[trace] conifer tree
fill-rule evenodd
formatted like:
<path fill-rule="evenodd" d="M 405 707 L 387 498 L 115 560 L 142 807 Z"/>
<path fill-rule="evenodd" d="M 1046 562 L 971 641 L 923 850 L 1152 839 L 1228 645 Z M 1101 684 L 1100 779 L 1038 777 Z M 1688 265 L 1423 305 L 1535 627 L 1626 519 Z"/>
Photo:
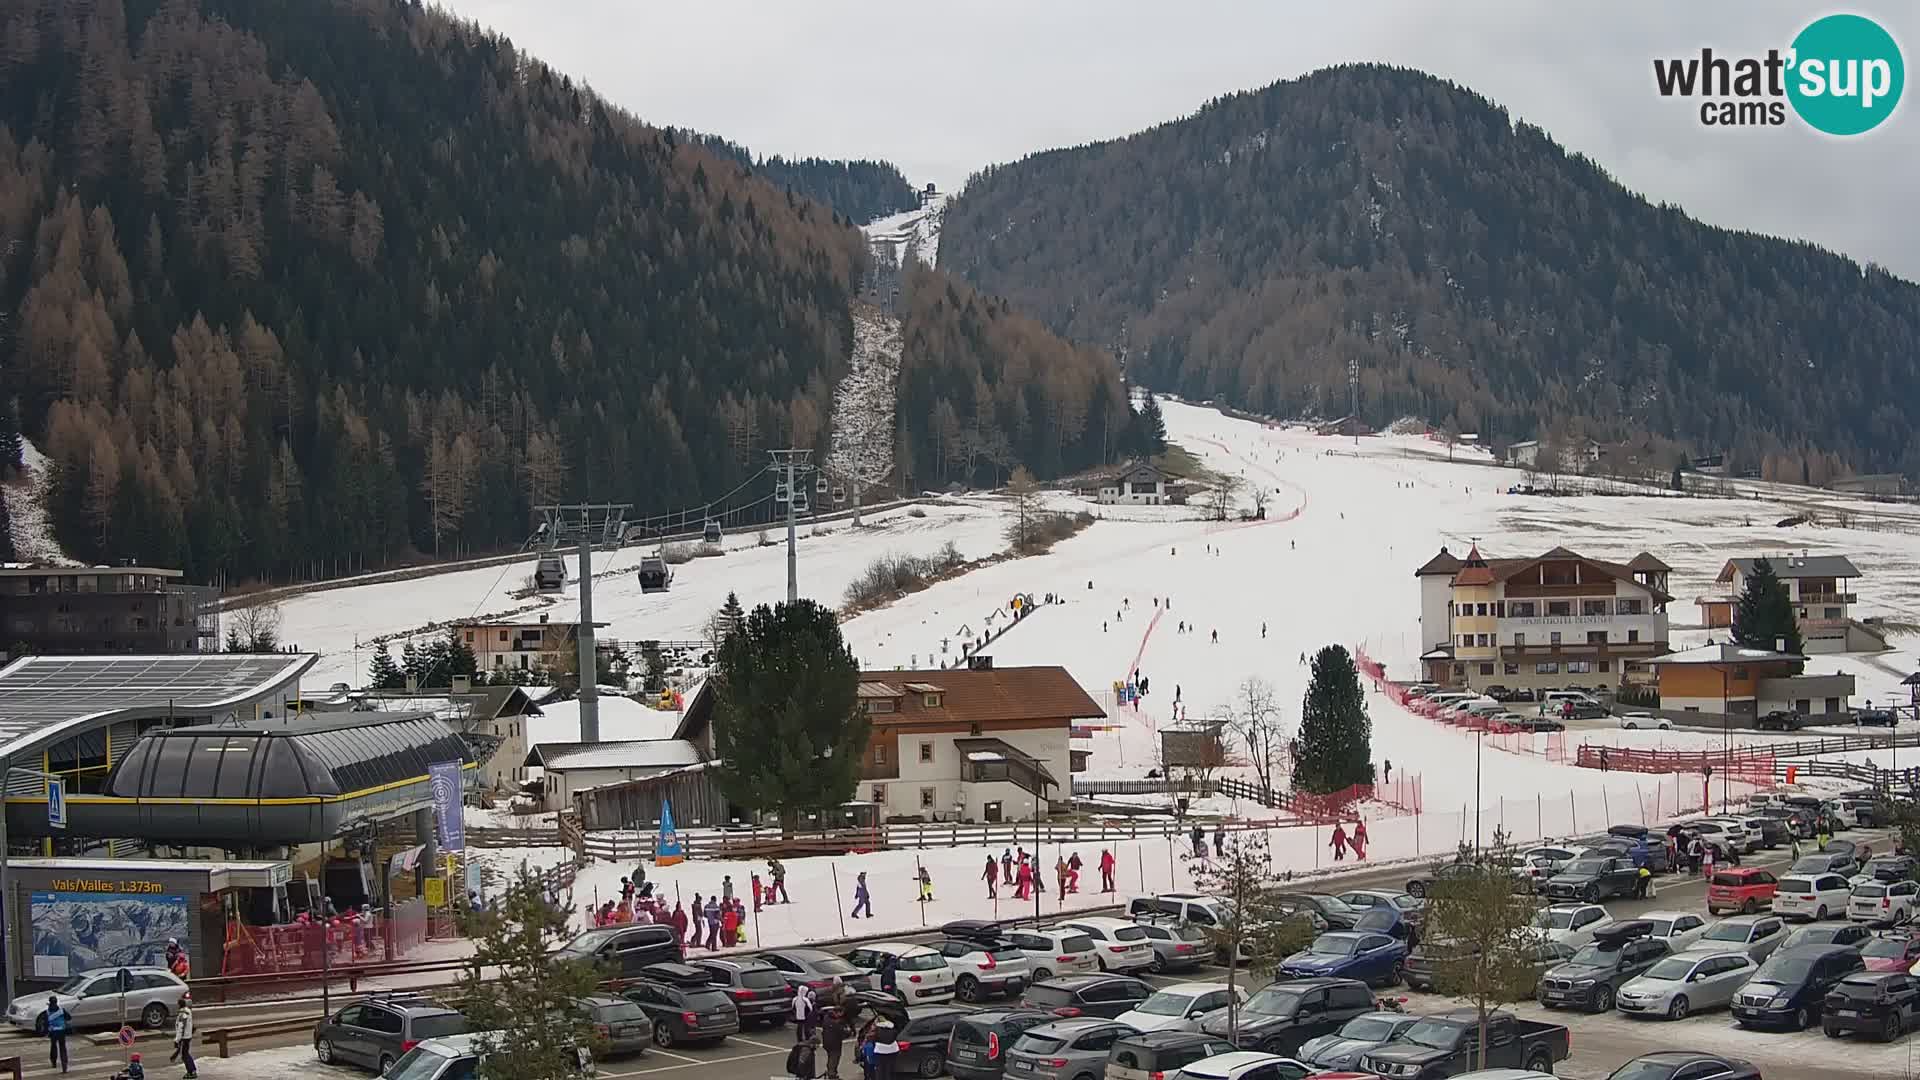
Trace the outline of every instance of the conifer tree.
<path fill-rule="evenodd" d="M 1311 792 L 1328 793 L 1373 780 L 1370 742 L 1371 728 L 1357 671 L 1348 652 L 1338 644 L 1324 646 L 1312 659 L 1310 684 L 1304 696 L 1299 731 L 1299 749 L 1294 768 L 1294 787 Z"/>
<path fill-rule="evenodd" d="M 784 827 L 792 828 L 806 811 L 825 811 L 854 797 L 870 724 L 857 707 L 858 667 L 843 638 L 834 612 L 804 598 L 793 603 L 755 607 L 740 630 L 721 644 L 713 676 L 716 693 L 713 728 L 718 766 L 715 777 L 728 797 L 740 805 L 779 812 Z"/>
<path fill-rule="evenodd" d="M 1746 576 L 1743 589 L 1736 601 L 1733 614 L 1732 637 L 1737 644 L 1753 648 L 1801 654 L 1803 643 L 1785 583 L 1779 579 L 1769 558 L 1761 557 L 1755 561 L 1752 572 Z"/>
<path fill-rule="evenodd" d="M 472 648 L 466 644 L 459 630 L 450 628 L 448 632 L 445 653 L 445 669 L 443 675 L 449 679 L 454 676 L 473 676 L 477 670 L 477 658 Z"/>
<path fill-rule="evenodd" d="M 425 685 L 422 678 L 425 673 L 427 660 L 410 639 L 403 646 L 400 668 L 403 676 L 402 686 L 406 686 L 405 679 L 412 678 L 416 686 Z"/>
<path fill-rule="evenodd" d="M 665 688 L 665 661 L 658 641 L 648 640 L 641 643 L 641 656 L 643 668 L 643 691 L 650 695 L 659 695 Z M 729 599 L 733 600 L 731 593 Z"/>
<path fill-rule="evenodd" d="M 456 980 L 456 997 L 475 1035 L 475 1047 L 486 1060 L 483 1075 L 493 1080 L 552 1080 L 579 1075 L 581 1049 L 597 1056 L 604 1047 L 579 1002 L 595 991 L 602 974 L 584 960 L 555 959 L 554 952 L 572 934 L 570 903 L 548 897 L 544 884 L 522 865 L 492 909 L 470 909 L 463 915 L 467 937 L 476 944 L 472 958 Z"/>
<path fill-rule="evenodd" d="M 0 480 L 5 478 L 21 467 L 23 459 L 23 443 L 20 429 L 21 409 L 19 398 L 15 396 L 0 400 Z M 5 510 L 0 507 L 0 522 L 4 521 Z M 6 535 L 4 530 L 0 530 L 0 535 Z"/>
<path fill-rule="evenodd" d="M 1140 408 L 1136 416 L 1136 450 L 1144 456 L 1153 456 L 1165 451 L 1167 443 L 1166 426 L 1160 405 L 1151 390 L 1146 390 Z"/>
<path fill-rule="evenodd" d="M 404 686 L 404 675 L 393 659 L 387 645 L 382 642 L 370 663 L 368 678 L 369 687 L 373 689 L 397 689 Z"/>

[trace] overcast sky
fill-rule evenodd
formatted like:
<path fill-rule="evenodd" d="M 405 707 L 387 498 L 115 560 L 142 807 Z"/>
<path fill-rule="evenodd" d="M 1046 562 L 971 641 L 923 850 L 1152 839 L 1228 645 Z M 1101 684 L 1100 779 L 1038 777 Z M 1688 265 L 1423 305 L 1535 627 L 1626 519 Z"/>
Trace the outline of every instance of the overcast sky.
<path fill-rule="evenodd" d="M 1696 54 L 1704 44 L 1723 54 L 1747 55 L 1786 45 L 1809 18 L 1837 9 L 1873 16 L 1901 41 L 1910 72 L 1920 60 L 1920 6 L 1864 0 L 1843 8 L 1752 0 L 1586 3 L 1474 0 L 1326 3 L 1297 0 L 968 0 L 950 4 L 839 0 L 439 0 L 451 10 L 506 33 L 520 45 L 650 122 L 720 134 L 764 155 L 880 158 L 898 163 L 911 181 L 955 189 L 977 168 L 1041 150 L 1119 136 L 1192 112 L 1213 95 L 1257 87 L 1341 62 L 1378 61 L 1414 67 L 1458 81 L 1590 156 L 1629 187 L 1718 225 L 1806 239 L 1920 280 L 1920 91 L 1910 88 L 1896 115 L 1869 136 L 1824 138 L 1791 121 L 1786 127 L 1720 130 L 1700 126 L 1696 104 L 1659 98 L 1653 89 L 1652 58 Z"/>

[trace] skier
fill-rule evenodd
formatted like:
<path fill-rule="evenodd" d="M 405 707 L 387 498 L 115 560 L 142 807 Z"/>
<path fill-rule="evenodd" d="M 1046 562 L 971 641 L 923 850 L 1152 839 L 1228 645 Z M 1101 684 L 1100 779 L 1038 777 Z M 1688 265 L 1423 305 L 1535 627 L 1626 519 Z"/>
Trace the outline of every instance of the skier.
<path fill-rule="evenodd" d="M 783 863 L 776 857 L 769 859 L 768 868 L 772 883 L 771 888 L 774 894 L 779 897 L 779 903 L 790 904 L 791 900 L 785 885 L 786 870 Z"/>
<path fill-rule="evenodd" d="M 1174 700 L 1177 705 L 1181 700 L 1181 685 L 1176 683 L 1176 691 Z"/>
<path fill-rule="evenodd" d="M 687 948 L 697 948 L 701 943 L 704 931 L 705 908 L 700 894 L 696 892 L 693 896 L 690 910 L 690 923 L 692 932 L 686 942 Z"/>
<path fill-rule="evenodd" d="M 1217 644 L 1218 642 L 1218 635 L 1217 628 L 1211 632 L 1212 643 Z"/>
<path fill-rule="evenodd" d="M 1263 621 L 1261 627 L 1261 636 L 1263 640 L 1267 638 L 1268 630 L 1267 623 Z"/>
<path fill-rule="evenodd" d="M 677 938 L 681 939 L 685 938 L 688 925 L 688 916 L 680 901 L 676 900 L 669 922 L 673 929 Z"/>
<path fill-rule="evenodd" d="M 721 932 L 720 941 L 726 948 L 739 944 L 741 921 L 739 914 L 741 903 L 737 900 L 730 904 L 724 904 L 721 914 Z"/>
<path fill-rule="evenodd" d="M 1330 845 L 1334 852 L 1335 861 L 1344 861 L 1347 842 L 1347 835 L 1342 825 L 1336 824 L 1331 837 Z"/>
<path fill-rule="evenodd" d="M 1150 690 L 1150 680 L 1145 677 L 1141 677 L 1139 684 L 1139 693 L 1143 696 L 1149 695 Z"/>
<path fill-rule="evenodd" d="M 1029 898 L 1032 881 L 1031 869 L 1023 856 L 1018 865 L 1017 873 L 1015 898 L 1019 900 L 1025 900 Z"/>
<path fill-rule="evenodd" d="M 175 1017 L 174 1039 L 175 1047 L 169 1061 L 180 1059 L 185 1068 L 184 1077 L 188 1080 L 194 1080 L 197 1076 L 197 1068 L 191 1051 L 194 1034 L 194 1020 L 190 992 L 182 992 Z"/>
<path fill-rule="evenodd" d="M 1195 858 L 1206 858 L 1205 832 L 1203 826 L 1196 822 L 1191 828 L 1191 839 Z"/>
<path fill-rule="evenodd" d="M 1291 540 L 1290 538 L 1290 550 L 1297 550 L 1297 541 Z"/>
<path fill-rule="evenodd" d="M 1215 857 L 1224 857 L 1224 824 L 1217 822 L 1213 834 L 1213 845 Z"/>
<path fill-rule="evenodd" d="M 1111 851 L 1103 848 L 1099 862 L 1103 893 L 1115 893 L 1114 870 L 1116 861 Z"/>
<path fill-rule="evenodd" d="M 631 903 L 634 893 L 634 886 L 630 879 L 624 876 L 620 878 L 621 901 Z"/>
<path fill-rule="evenodd" d="M 753 899 L 753 911 L 757 913 L 762 910 L 762 884 L 759 872 L 753 872 L 750 877 L 751 891 Z"/>
<path fill-rule="evenodd" d="M 1014 884 L 1014 862 L 1012 853 L 1010 848 L 1004 849 L 1000 861 L 1003 873 L 1003 879 L 1002 883 L 1009 886 Z"/>
<path fill-rule="evenodd" d="M 1069 874 L 1067 884 L 1067 892 L 1077 892 L 1080 872 L 1084 864 L 1076 851 L 1072 853 L 1068 861 Z"/>
<path fill-rule="evenodd" d="M 850 1032 L 843 1010 L 838 1006 L 830 1006 L 825 1009 L 820 1023 L 822 1042 L 827 1055 L 826 1080 L 839 1080 L 839 1065 L 844 1043 Z"/>
<path fill-rule="evenodd" d="M 1057 855 L 1054 870 L 1058 892 L 1058 895 L 1064 898 L 1068 890 L 1068 875 L 1069 869 L 1064 856 Z"/>
<path fill-rule="evenodd" d="M 987 894 L 989 899 L 997 899 L 997 887 L 1000 876 L 1000 868 L 997 861 L 988 853 L 983 879 L 987 887 Z"/>
<path fill-rule="evenodd" d="M 857 876 L 856 885 L 854 893 L 854 905 L 851 917 L 860 918 L 863 908 L 868 918 L 873 917 L 871 907 L 871 899 L 866 880 L 866 871 L 860 871 Z"/>
<path fill-rule="evenodd" d="M 721 895 L 723 902 L 730 904 L 734 898 L 735 892 L 733 883 L 730 875 L 723 875 L 722 891 Z"/>
<path fill-rule="evenodd" d="M 919 887 L 919 899 L 922 903 L 934 901 L 933 888 L 929 871 L 923 863 L 919 868 L 917 874 L 917 879 Z"/>
<path fill-rule="evenodd" d="M 706 946 L 710 951 L 720 948 L 722 925 L 722 906 L 718 897 L 708 896 L 705 913 L 708 932 L 708 941 Z"/>
<path fill-rule="evenodd" d="M 1356 820 L 1356 824 L 1352 833 L 1350 843 L 1355 855 L 1356 860 L 1365 860 L 1365 847 L 1370 839 L 1365 826 L 1364 820 Z"/>
<path fill-rule="evenodd" d="M 1102 628 L 1104 633 L 1108 632 L 1108 622 L 1103 620 Z"/>
<path fill-rule="evenodd" d="M 1390 759 L 1386 759 L 1383 764 L 1383 783 L 1390 784 L 1392 771 L 1393 767 Z"/>

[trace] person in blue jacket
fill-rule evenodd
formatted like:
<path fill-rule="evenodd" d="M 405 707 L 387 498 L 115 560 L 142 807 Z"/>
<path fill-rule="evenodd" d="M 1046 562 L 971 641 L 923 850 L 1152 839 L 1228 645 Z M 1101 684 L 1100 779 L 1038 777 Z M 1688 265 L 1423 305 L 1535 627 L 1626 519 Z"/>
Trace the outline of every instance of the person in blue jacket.
<path fill-rule="evenodd" d="M 60 1005 L 57 997 L 50 995 L 46 1012 L 46 1031 L 50 1041 L 50 1067 L 57 1065 L 62 1073 L 67 1073 L 69 1064 L 67 1037 L 71 1027 L 71 1015 Z"/>

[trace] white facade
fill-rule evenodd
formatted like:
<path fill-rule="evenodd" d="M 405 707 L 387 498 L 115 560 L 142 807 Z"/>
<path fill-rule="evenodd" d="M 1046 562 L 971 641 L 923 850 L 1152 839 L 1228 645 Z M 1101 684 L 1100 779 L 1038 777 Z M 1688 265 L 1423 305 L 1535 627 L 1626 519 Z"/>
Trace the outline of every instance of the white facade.
<path fill-rule="evenodd" d="M 1105 504 L 1159 505 L 1167 501 L 1166 476 L 1157 469 L 1144 466 L 1138 466 L 1102 480 L 1098 490 L 1097 502 Z"/>
<path fill-rule="evenodd" d="M 1452 602 L 1451 576 L 1446 574 L 1424 574 L 1419 579 L 1421 609 L 1420 630 L 1422 652 L 1452 642 L 1451 620 Z"/>
<path fill-rule="evenodd" d="M 989 820 L 989 803 L 997 803 L 1001 821 L 1027 820 L 1034 816 L 1036 797 L 1011 781 L 969 782 L 961 780 L 963 755 L 954 742 L 970 736 L 955 732 L 918 732 L 905 730 L 888 747 L 896 759 L 898 776 L 891 779 L 862 780 L 856 798 L 882 804 L 886 816 L 920 816 L 932 820 Z M 1071 769 L 1070 728 L 1064 727 L 990 731 L 985 733 L 1038 760 L 1061 786 L 1040 803 L 1039 812 L 1044 816 L 1050 803 L 1070 800 Z"/>

